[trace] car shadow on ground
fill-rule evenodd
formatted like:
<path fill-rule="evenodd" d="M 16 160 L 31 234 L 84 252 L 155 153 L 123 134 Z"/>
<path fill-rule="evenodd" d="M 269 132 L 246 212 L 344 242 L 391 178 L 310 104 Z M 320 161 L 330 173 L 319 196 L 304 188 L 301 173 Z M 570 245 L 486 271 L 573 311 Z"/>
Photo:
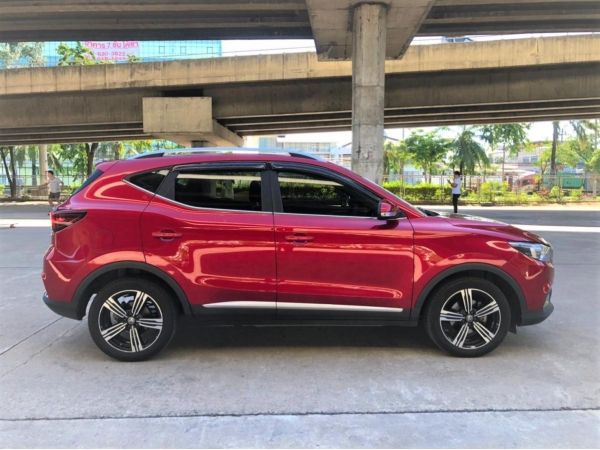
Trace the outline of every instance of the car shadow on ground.
<path fill-rule="evenodd" d="M 420 327 L 367 326 L 333 326 L 329 325 L 317 326 L 221 326 L 207 325 L 191 318 L 185 318 L 179 321 L 177 332 L 169 347 L 174 349 L 209 348 L 222 348 L 233 347 L 237 348 L 262 347 L 383 347 L 432 349 L 434 346 Z"/>

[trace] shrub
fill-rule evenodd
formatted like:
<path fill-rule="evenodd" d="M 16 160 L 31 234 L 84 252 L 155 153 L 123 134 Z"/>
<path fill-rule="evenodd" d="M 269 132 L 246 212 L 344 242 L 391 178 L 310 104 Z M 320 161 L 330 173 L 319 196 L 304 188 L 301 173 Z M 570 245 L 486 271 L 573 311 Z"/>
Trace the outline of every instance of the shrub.
<path fill-rule="evenodd" d="M 558 200 L 563 196 L 563 192 L 559 186 L 553 186 L 550 191 L 548 195 L 550 199 L 557 200 Z"/>
<path fill-rule="evenodd" d="M 583 196 L 583 186 L 582 188 L 576 189 L 570 191 L 570 196 L 573 200 L 574 201 L 581 201 Z"/>

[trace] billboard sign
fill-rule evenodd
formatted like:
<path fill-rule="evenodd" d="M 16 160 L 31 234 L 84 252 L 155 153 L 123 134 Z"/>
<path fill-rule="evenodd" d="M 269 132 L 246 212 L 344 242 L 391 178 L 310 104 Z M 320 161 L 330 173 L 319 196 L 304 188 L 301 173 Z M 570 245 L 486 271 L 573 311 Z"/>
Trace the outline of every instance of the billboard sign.
<path fill-rule="evenodd" d="M 139 41 L 85 41 L 84 45 L 92 51 L 98 60 L 103 61 L 112 61 L 117 62 L 126 61 L 129 55 L 131 55 L 139 57 L 140 53 L 140 46 Z"/>

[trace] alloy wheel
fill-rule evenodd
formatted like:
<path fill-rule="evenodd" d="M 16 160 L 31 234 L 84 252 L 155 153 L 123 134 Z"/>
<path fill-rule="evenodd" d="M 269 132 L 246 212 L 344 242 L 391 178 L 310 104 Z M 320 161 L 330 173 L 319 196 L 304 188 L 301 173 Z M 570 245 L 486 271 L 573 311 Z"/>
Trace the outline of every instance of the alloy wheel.
<path fill-rule="evenodd" d="M 127 290 L 118 292 L 110 296 L 102 303 L 98 317 L 98 325 L 100 334 L 106 343 L 116 350 L 123 352 L 137 353 L 149 348 L 159 339 L 163 329 L 163 313 L 158 303 L 148 294 L 139 290 Z"/>
<path fill-rule="evenodd" d="M 497 301 L 488 293 L 479 289 L 465 288 L 457 291 L 448 297 L 441 309 L 439 317 L 440 326 L 444 336 L 453 346 L 465 350 L 479 349 L 492 341 L 499 332 L 502 320 L 500 308 Z"/>

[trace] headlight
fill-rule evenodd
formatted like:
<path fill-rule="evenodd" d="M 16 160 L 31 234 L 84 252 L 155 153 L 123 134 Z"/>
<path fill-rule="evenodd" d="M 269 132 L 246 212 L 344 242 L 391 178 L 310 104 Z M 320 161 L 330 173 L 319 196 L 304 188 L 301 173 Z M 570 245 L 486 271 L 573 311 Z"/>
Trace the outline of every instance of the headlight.
<path fill-rule="evenodd" d="M 542 262 L 552 262 L 553 255 L 553 251 L 551 246 L 539 243 L 523 242 L 508 242 L 514 248 L 527 256 Z"/>

